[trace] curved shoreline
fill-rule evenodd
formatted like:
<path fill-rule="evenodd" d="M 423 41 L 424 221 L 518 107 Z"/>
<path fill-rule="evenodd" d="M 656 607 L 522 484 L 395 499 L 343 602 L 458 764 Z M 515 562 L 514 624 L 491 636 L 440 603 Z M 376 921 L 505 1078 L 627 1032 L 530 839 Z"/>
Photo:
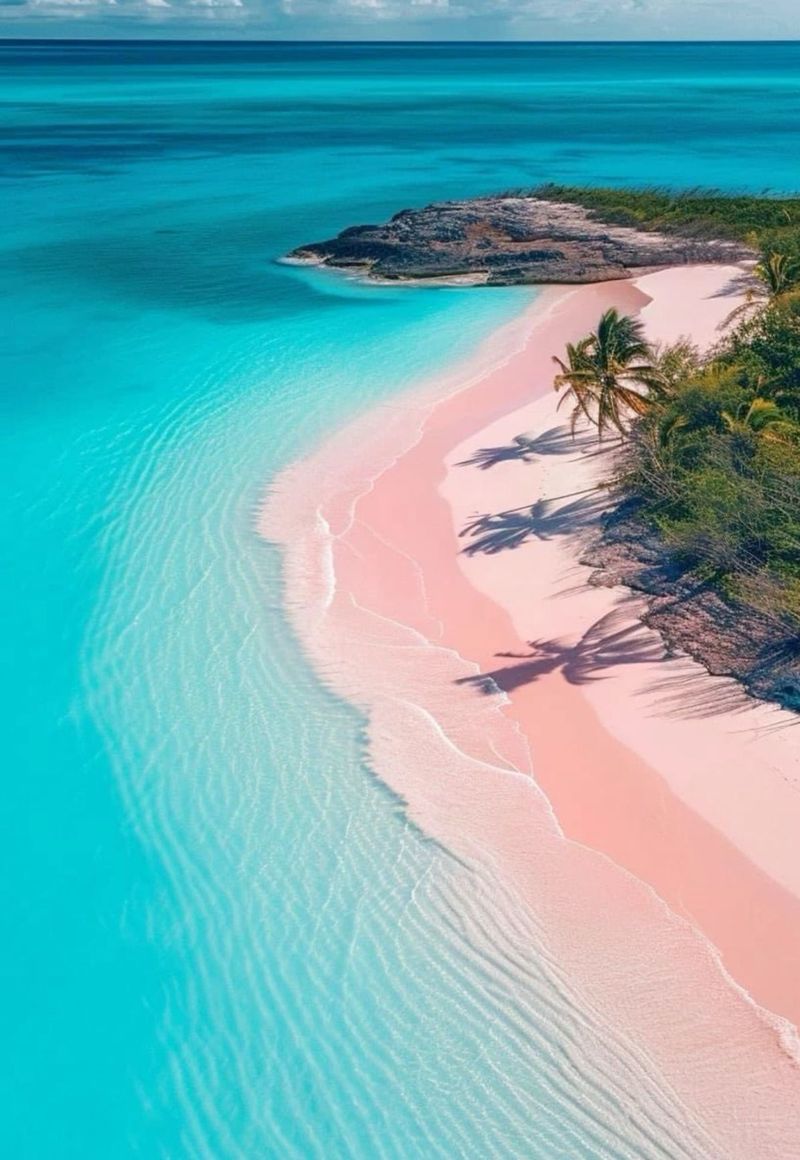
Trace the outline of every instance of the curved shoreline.
<path fill-rule="evenodd" d="M 278 479 L 262 516 L 261 531 L 284 545 L 290 615 L 321 678 L 369 714 L 371 758 L 379 775 L 407 801 L 409 813 L 429 834 L 511 892 L 544 929 L 549 948 L 586 1005 L 628 1042 L 636 1043 L 708 1138 L 711 1155 L 790 1159 L 800 1151 L 800 1075 L 791 1055 L 793 1028 L 749 1001 L 741 986 L 761 993 L 744 964 L 725 961 L 736 983 L 724 973 L 711 943 L 697 933 L 710 922 L 654 878 L 654 866 L 634 863 L 664 829 L 665 804 L 674 802 L 701 824 L 713 802 L 697 802 L 677 771 L 671 782 L 627 730 L 625 717 L 637 716 L 631 684 L 614 688 L 611 680 L 571 684 L 562 661 L 540 676 L 511 685 L 503 695 L 483 695 L 479 676 L 498 669 L 497 650 L 516 651 L 543 626 L 527 620 L 529 611 L 563 626 L 575 612 L 574 598 L 561 593 L 562 612 L 553 613 L 553 577 L 565 572 L 591 602 L 619 600 L 619 594 L 589 589 L 562 542 L 535 557 L 525 550 L 460 556 L 458 534 L 475 501 L 507 501 L 510 485 L 531 488 L 530 465 L 512 457 L 488 471 L 465 471 L 464 453 L 527 428 L 518 423 L 552 421 L 550 355 L 593 326 L 602 307 L 645 308 L 645 319 L 658 331 L 658 294 L 648 305 L 649 289 L 619 282 L 542 295 L 530 313 L 495 336 L 472 364 L 432 387 L 420 387 L 364 416 Z M 762 873 L 767 897 L 777 907 L 764 935 L 790 933 L 798 896 Z M 697 829 L 684 840 L 702 859 L 685 881 L 695 881 L 703 866 L 730 875 L 730 866 L 712 851 L 707 835 Z M 693 271 L 679 270 L 689 307 L 701 307 Z M 651 833 L 633 833 L 630 787 L 642 794 L 637 824 Z M 735 846 L 746 882 L 756 882 L 758 867 Z M 736 893 L 717 880 L 707 904 Z M 628 776 L 625 794 L 609 795 L 620 770 Z M 646 647 L 637 664 L 664 666 Z M 656 731 L 659 747 L 670 733 L 669 721 Z M 790 914 L 776 904 L 782 889 L 789 899 Z M 539 386 L 542 398 L 519 411 Z M 520 657 L 530 668 L 540 657 Z M 747 853 L 769 858 L 769 849 Z"/>

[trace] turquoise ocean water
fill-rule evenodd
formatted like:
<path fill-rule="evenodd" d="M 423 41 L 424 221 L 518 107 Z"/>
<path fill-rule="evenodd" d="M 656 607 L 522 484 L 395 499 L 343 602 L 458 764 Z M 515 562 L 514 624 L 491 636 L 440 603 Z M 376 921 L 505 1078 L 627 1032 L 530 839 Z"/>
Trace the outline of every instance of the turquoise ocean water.
<path fill-rule="evenodd" d="M 553 1078 L 570 1026 L 550 1020 L 531 983 L 523 1013 L 509 967 L 483 962 L 462 920 L 468 903 L 464 871 L 405 822 L 400 808 L 363 767 L 361 719 L 320 687 L 302 659 L 281 611 L 279 558 L 253 531 L 253 511 L 269 476 L 359 409 L 467 352 L 528 300 L 522 291 L 379 290 L 273 264 L 289 247 L 426 200 L 558 180 L 796 189 L 800 46 L 260 46 L 32 45 L 0 44 L 0 177 L 5 227 L 0 240 L 3 740 L 2 920 L 0 1154 L 26 1158 L 208 1157 L 437 1158 L 670 1158 L 668 1142 L 634 1143 L 624 1117 L 612 1132 L 613 1098 L 593 1116 L 571 1082 Z"/>

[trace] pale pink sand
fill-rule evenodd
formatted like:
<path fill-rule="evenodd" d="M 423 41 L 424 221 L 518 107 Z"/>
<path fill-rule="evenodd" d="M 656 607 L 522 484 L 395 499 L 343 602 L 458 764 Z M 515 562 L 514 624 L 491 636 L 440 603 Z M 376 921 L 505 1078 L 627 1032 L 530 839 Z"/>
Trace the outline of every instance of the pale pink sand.
<path fill-rule="evenodd" d="M 480 447 L 505 445 L 518 433 L 539 434 L 563 422 L 555 413 L 550 356 L 592 327 L 604 307 L 641 308 L 653 337 L 687 332 L 703 343 L 734 303 L 714 296 L 733 271 L 701 268 L 653 274 L 633 285 L 619 283 L 545 294 L 532 310 L 444 383 L 416 390 L 366 416 L 281 477 L 264 509 L 263 531 L 285 545 L 288 601 L 299 634 L 323 678 L 369 713 L 371 754 L 377 771 L 406 800 L 412 818 L 496 885 L 497 908 L 510 925 L 522 918 L 586 1019 L 582 1055 L 603 1076 L 627 1052 L 642 1063 L 642 1108 L 666 1132 L 656 1087 L 667 1090 L 684 1113 L 669 1129 L 677 1155 L 788 1159 L 800 1155 L 800 1084 L 793 1028 L 755 1004 L 796 1021 L 800 1015 L 799 858 L 790 848 L 799 818 L 794 782 L 799 741 L 780 711 L 756 706 L 691 720 L 651 686 L 666 678 L 699 683 L 691 698 L 709 698 L 721 687 L 686 661 L 662 661 L 659 639 L 637 626 L 634 599 L 621 591 L 590 588 L 566 528 L 510 551 L 466 557 L 456 533 L 477 513 L 505 511 L 540 500 L 571 503 L 609 466 L 605 459 L 576 452 L 509 461 L 485 470 L 462 464 Z M 486 694 L 473 683 L 477 673 L 493 673 L 510 695 Z"/>
<path fill-rule="evenodd" d="M 795 715 L 750 701 L 734 682 L 712 678 L 688 659 L 664 660 L 661 639 L 638 622 L 643 602 L 625 590 L 589 587 L 590 570 L 578 564 L 580 536 L 556 533 L 512 551 L 459 557 L 469 583 L 505 608 L 514 629 L 492 637 L 493 654 L 482 654 L 483 671 L 498 670 L 502 687 L 519 682 L 510 697 L 532 743 L 535 772 L 567 834 L 604 851 L 653 886 L 677 911 L 690 915 L 721 951 L 726 967 L 762 1004 L 800 1024 L 800 733 Z M 571 502 L 593 499 L 591 488 L 614 468 L 609 456 L 598 457 L 594 438 L 582 452 L 537 457 L 530 465 L 515 460 L 483 471 L 457 466 L 480 446 L 505 446 L 516 434 L 544 432 L 564 422 L 552 392 L 474 434 L 447 454 L 448 476 L 441 490 L 452 507 L 456 529 L 464 528 L 476 511 L 498 512 L 545 500 L 551 511 L 565 510 Z M 716 326 L 731 310 L 730 299 L 710 296 L 728 279 L 725 270 L 709 267 L 692 271 L 690 288 L 685 270 L 669 270 L 637 280 L 637 286 L 654 298 L 641 312 L 652 338 L 668 341 L 689 333 L 704 346 L 717 339 Z M 560 738 L 538 725 L 554 713 L 581 726 Z M 529 659 L 497 659 L 500 651 L 511 651 Z"/>

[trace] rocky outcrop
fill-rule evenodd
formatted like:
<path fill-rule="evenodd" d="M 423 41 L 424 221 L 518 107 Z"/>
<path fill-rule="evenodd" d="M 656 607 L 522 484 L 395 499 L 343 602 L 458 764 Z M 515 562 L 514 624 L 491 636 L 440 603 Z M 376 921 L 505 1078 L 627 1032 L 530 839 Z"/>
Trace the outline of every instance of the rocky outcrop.
<path fill-rule="evenodd" d="M 284 260 L 295 263 L 324 265 L 354 271 L 376 280 L 393 281 L 431 280 L 462 281 L 490 285 L 562 283 L 583 283 L 620 279 L 657 267 L 708 262 L 733 262 L 754 256 L 739 242 L 707 240 L 648 232 L 624 226 L 604 224 L 583 207 L 522 196 L 500 196 L 468 200 L 436 203 L 421 209 L 402 210 L 384 225 L 357 225 L 326 241 L 312 243 L 297 248 Z"/>
<path fill-rule="evenodd" d="M 800 713 L 800 642 L 795 625 L 728 600 L 710 583 L 703 583 L 681 569 L 662 541 L 636 518 L 635 505 L 623 503 L 606 515 L 601 535 L 586 547 L 581 561 L 595 570 L 590 579 L 593 584 L 613 587 L 622 584 L 647 596 L 648 608 L 642 621 L 659 633 L 672 650 L 690 655 L 713 675 L 735 677 L 753 697 L 776 702 L 787 709 Z M 712 689 L 693 686 L 683 691 L 699 713 L 727 708 L 726 687 Z M 680 688 L 674 690 L 677 701 L 682 697 Z"/>

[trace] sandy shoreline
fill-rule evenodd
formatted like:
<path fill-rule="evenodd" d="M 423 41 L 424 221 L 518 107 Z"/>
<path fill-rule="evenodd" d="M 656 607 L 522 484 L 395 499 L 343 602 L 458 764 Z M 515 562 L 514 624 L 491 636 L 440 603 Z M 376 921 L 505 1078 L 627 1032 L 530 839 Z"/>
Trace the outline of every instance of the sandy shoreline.
<path fill-rule="evenodd" d="M 687 1155 L 790 1158 L 800 1154 L 800 1073 L 793 1056 L 800 1005 L 800 859 L 794 848 L 800 820 L 800 738 L 788 713 L 751 702 L 730 683 L 712 679 L 686 658 L 664 660 L 660 639 L 637 621 L 638 599 L 624 590 L 591 587 L 579 558 L 581 537 L 603 508 L 596 486 L 609 462 L 584 440 L 571 443 L 555 410 L 550 357 L 593 327 L 604 307 L 641 310 L 651 338 L 667 340 L 686 333 L 705 346 L 733 302 L 721 293 L 735 271 L 715 266 L 649 274 L 635 282 L 546 291 L 524 318 L 499 332 L 471 363 L 438 384 L 419 388 L 365 416 L 279 479 L 263 512 L 262 531 L 285 545 L 287 586 L 294 624 L 322 678 L 369 713 L 371 756 L 377 772 L 406 800 L 410 814 L 425 830 L 500 882 L 545 930 L 549 949 L 589 1009 L 642 1051 L 686 1110 L 686 1124 L 699 1133 Z M 514 449 L 520 433 L 539 441 L 537 454 L 523 458 Z M 461 534 L 483 516 L 475 534 Z"/>
<path fill-rule="evenodd" d="M 678 912 L 691 917 L 721 952 L 726 966 L 759 1003 L 800 1025 L 800 855 L 800 737 L 795 716 L 771 705 L 753 703 L 732 681 L 710 677 L 699 665 L 684 658 L 665 660 L 661 638 L 638 623 L 642 601 L 625 590 L 589 587 L 590 570 L 577 565 L 582 530 L 595 522 L 604 501 L 591 490 L 613 466 L 609 455 L 601 455 L 591 434 L 576 453 L 568 441 L 524 464 L 511 459 L 479 473 L 460 467 L 479 446 L 509 446 L 515 434 L 560 430 L 556 401 L 551 394 L 505 417 L 451 450 L 442 491 L 452 508 L 457 532 L 470 522 L 476 510 L 512 511 L 537 499 L 542 510 L 525 542 L 512 551 L 479 551 L 458 560 L 468 582 L 505 608 L 514 625 L 514 637 L 487 639 L 482 671 L 495 671 L 532 741 L 536 776 L 568 835 L 604 852 L 648 883 Z M 638 279 L 635 285 L 654 298 L 641 312 L 652 338 L 668 341 L 690 332 L 703 346 L 716 337 L 716 325 L 731 307 L 728 298 L 710 298 L 726 277 L 713 267 L 687 275 L 677 269 Z M 580 714 L 580 741 L 538 727 L 552 716 L 574 722 Z M 516 661 L 497 657 L 498 649 L 518 653 Z"/>

